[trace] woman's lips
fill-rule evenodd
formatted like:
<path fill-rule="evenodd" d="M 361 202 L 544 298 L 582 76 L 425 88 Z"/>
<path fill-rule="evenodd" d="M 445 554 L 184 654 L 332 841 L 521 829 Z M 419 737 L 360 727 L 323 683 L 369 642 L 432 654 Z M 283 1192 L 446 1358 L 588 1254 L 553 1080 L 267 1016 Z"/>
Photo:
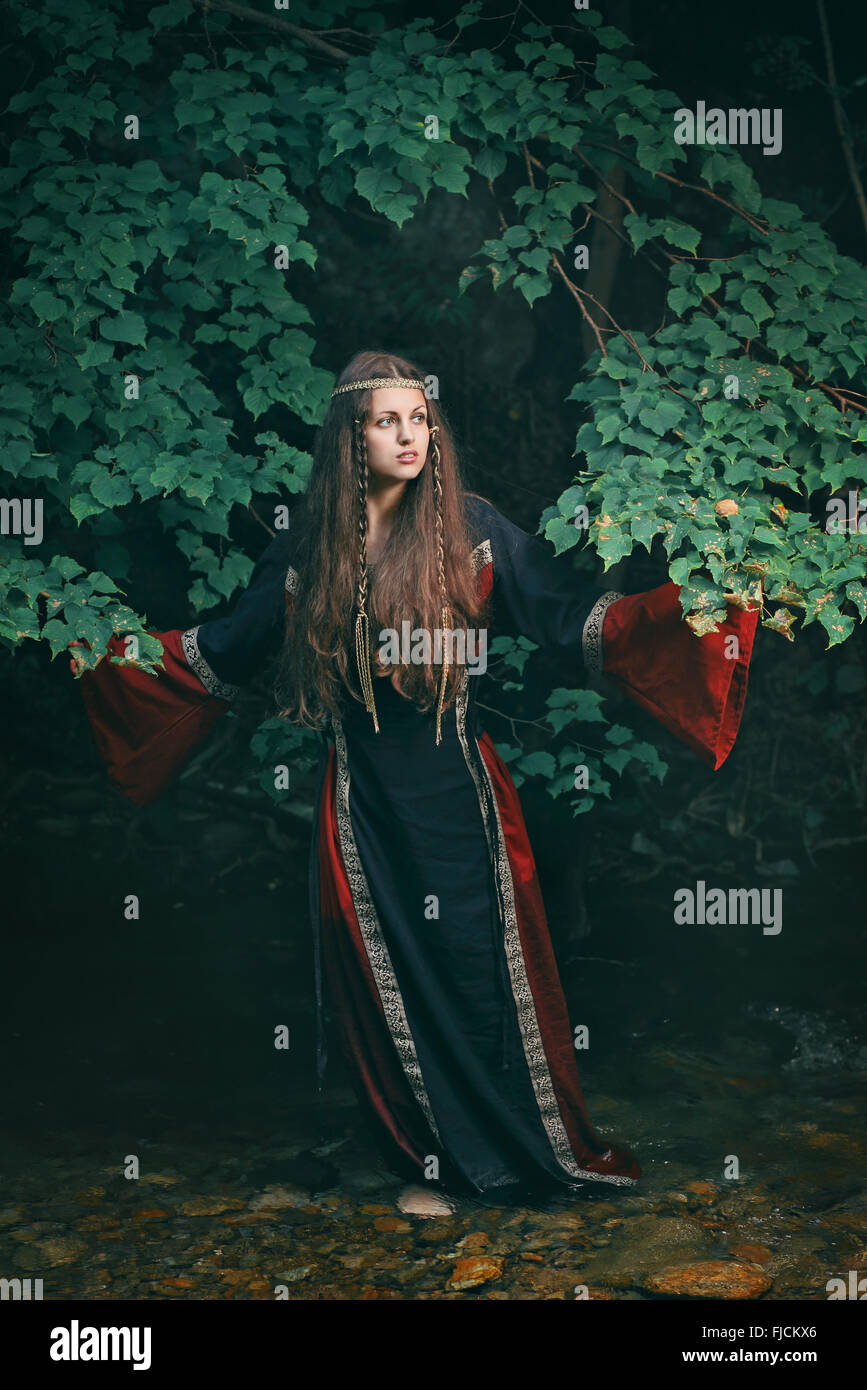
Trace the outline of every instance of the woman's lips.
<path fill-rule="evenodd" d="M 410 453 L 406 453 L 398 456 L 398 461 L 403 462 L 413 462 L 418 456 L 417 452 L 412 452 Z"/>

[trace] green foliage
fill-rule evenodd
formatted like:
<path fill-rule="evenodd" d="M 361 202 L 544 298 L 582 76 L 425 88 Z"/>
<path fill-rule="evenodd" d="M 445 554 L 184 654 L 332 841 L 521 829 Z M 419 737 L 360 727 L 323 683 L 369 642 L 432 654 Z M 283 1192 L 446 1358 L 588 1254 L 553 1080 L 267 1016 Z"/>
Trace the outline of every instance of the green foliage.
<path fill-rule="evenodd" d="M 611 785 L 607 773 L 613 771 L 619 776 L 629 766 L 630 772 L 644 777 L 652 776 L 661 782 L 668 768 L 653 746 L 637 738 L 631 730 L 622 725 L 611 725 L 603 731 L 593 730 L 590 739 L 573 726 L 608 724 L 608 719 L 602 711 L 603 697 L 593 690 L 556 687 L 547 695 L 544 722 L 538 721 L 535 727 L 550 730 L 555 736 L 553 752 L 543 749 L 526 750 L 521 743 L 498 745 L 498 751 L 508 766 L 516 787 L 529 777 L 538 776 L 545 779 L 546 789 L 552 797 L 568 796 L 574 817 L 589 812 L 599 798 L 610 799 Z M 502 636 L 490 643 L 489 653 L 502 668 L 512 668 L 521 675 L 535 645 L 521 635 L 516 639 Z M 503 680 L 500 685 L 503 690 L 523 690 L 523 681 Z M 568 729 L 570 738 L 580 738 L 580 742 L 564 742 L 560 736 Z"/>
<path fill-rule="evenodd" d="M 259 784 L 276 807 L 297 801 L 297 787 L 316 764 L 315 740 L 310 730 L 293 724 L 289 720 L 273 716 L 260 723 L 250 743 L 250 749 L 260 768 Z M 284 767 L 289 771 L 289 785 L 285 789 L 276 787 L 276 769 Z"/>
<path fill-rule="evenodd" d="M 294 3 L 291 30 L 244 28 L 244 19 L 181 0 L 146 9 L 121 0 L 23 0 L 10 15 L 21 31 L 7 51 L 29 54 L 23 82 L 8 103 L 13 130 L 8 165 L 0 175 L 13 267 L 1 361 L 0 424 L 5 492 L 40 499 L 54 548 L 80 528 L 109 541 L 119 575 L 129 560 L 117 532 L 129 509 L 151 502 L 193 567 L 189 598 L 200 609 L 231 596 L 250 574 L 246 556 L 219 560 L 207 537 L 227 537 L 233 507 L 249 508 L 257 493 L 304 489 L 311 459 L 281 439 L 277 411 L 307 426 L 321 420 L 334 376 L 315 362 L 316 210 L 353 201 L 398 228 L 421 215 L 432 188 L 466 199 L 471 186 L 494 186 L 503 224 L 484 239 L 456 282 L 461 296 L 482 276 L 533 305 L 554 288 L 582 302 L 581 273 L 570 262 L 603 181 L 618 160 L 628 169 L 631 211 L 623 221 L 633 249 L 657 271 L 668 322 L 652 337 L 612 323 L 569 398 L 586 410 L 575 442 L 580 471 L 541 524 L 558 551 L 590 544 L 609 567 L 659 538 L 693 630 L 711 631 L 725 612 L 725 595 L 765 604 L 765 625 L 791 638 L 795 620 L 822 624 L 830 646 L 844 641 L 867 613 L 865 551 L 859 535 L 825 530 L 826 496 L 863 483 L 867 414 L 848 386 L 867 362 L 867 274 L 792 204 L 764 199 L 748 166 L 731 147 L 683 148 L 671 138 L 678 95 L 659 89 L 645 64 L 621 57 L 627 38 L 592 11 L 573 13 L 574 31 L 528 22 L 492 53 L 482 46 L 479 3 L 466 4 L 449 25 L 422 18 L 391 28 L 387 7 Z M 112 581 L 59 553 L 47 564 L 13 536 L 2 536 L 1 643 L 45 639 L 56 656 L 70 636 L 87 637 L 98 656 L 112 630 L 143 632 L 139 618 L 112 598 Z M 608 729 L 595 773 L 600 794 L 608 794 L 602 768 L 620 772 L 627 756 L 660 775 L 648 745 L 619 744 Z M 296 33 L 326 27 L 338 19 L 376 40 L 331 57 Z M 529 754 L 564 789 L 580 748 L 560 748 L 555 767 Z M 580 701 L 550 706 L 548 720 L 556 733 L 583 708 Z M 579 505 L 593 518 L 586 535 L 573 524 Z M 716 256 L 699 255 L 710 228 Z"/>

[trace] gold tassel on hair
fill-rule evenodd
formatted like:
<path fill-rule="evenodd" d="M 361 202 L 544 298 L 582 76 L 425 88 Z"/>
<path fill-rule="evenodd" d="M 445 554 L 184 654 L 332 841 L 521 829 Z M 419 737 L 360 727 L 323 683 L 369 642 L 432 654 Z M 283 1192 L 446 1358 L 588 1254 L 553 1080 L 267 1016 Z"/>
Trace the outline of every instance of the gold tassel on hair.
<path fill-rule="evenodd" d="M 356 618 L 355 637 L 356 661 L 360 685 L 366 709 L 372 715 L 375 732 L 380 732 L 376 711 L 370 662 L 368 618 L 365 611 L 359 611 Z"/>

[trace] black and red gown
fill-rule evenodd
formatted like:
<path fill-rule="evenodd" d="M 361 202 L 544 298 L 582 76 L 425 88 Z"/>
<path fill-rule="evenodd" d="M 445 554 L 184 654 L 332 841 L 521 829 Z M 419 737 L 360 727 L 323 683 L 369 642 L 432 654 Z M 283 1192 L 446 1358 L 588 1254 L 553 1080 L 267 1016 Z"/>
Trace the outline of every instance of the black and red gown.
<path fill-rule="evenodd" d="M 443 717 L 441 744 L 434 743 L 435 714 L 422 714 L 385 679 L 374 681 L 380 733 L 361 703 L 351 698 L 324 738 L 310 864 L 319 1027 L 317 1052 L 320 1080 L 325 1059 L 320 966 L 343 1044 L 360 1092 L 409 1167 L 476 1193 L 600 1184 L 633 1185 L 641 1174 L 635 1155 L 596 1133 L 584 1105 L 569 1017 L 548 932 L 534 861 L 514 783 L 478 715 L 475 678 L 465 670 L 457 702 Z M 698 639 L 684 622 L 674 583 L 628 597 L 596 588 L 481 498 L 467 497 L 473 563 L 482 594 L 490 598 L 489 637 L 503 624 L 606 675 L 716 768 L 726 759 L 739 727 L 758 614 L 732 609 L 719 632 Z M 136 804 L 147 805 L 173 779 L 238 693 L 281 645 L 286 607 L 303 578 L 293 568 L 291 534 L 283 531 L 267 546 L 231 616 L 160 634 L 166 670 L 156 677 L 104 660 L 80 679 L 96 743 L 115 786 Z M 117 635 L 108 651 L 121 654 Z"/>

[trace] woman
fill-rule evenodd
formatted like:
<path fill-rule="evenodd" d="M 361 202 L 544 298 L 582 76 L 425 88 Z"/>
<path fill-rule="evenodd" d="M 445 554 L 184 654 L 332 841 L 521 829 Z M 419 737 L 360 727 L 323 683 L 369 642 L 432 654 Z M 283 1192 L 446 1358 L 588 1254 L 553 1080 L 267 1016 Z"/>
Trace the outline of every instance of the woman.
<path fill-rule="evenodd" d="M 420 1179 L 400 1196 L 400 1207 L 426 1216 L 451 1209 L 435 1186 L 502 1195 L 585 1184 L 634 1185 L 641 1172 L 632 1152 L 597 1135 L 584 1107 L 570 1026 L 516 790 L 477 714 L 475 676 L 486 639 L 503 623 L 593 671 L 603 671 L 717 768 L 735 742 L 757 615 L 733 610 L 720 632 L 697 639 L 683 622 L 676 585 L 628 597 L 595 588 L 481 498 L 463 492 L 447 422 L 412 363 L 383 353 L 360 353 L 342 371 L 316 443 L 310 486 L 290 532 L 278 534 L 259 559 L 247 591 L 230 617 L 160 634 L 166 671 L 157 678 L 101 661 L 81 685 L 97 743 L 115 785 L 137 804 L 151 802 L 178 771 L 242 687 L 272 654 L 280 656 L 276 693 L 282 716 L 321 729 L 323 746 L 310 866 L 311 910 L 315 931 L 320 1081 L 325 1062 L 320 960 L 357 1086 L 395 1154 Z"/>

